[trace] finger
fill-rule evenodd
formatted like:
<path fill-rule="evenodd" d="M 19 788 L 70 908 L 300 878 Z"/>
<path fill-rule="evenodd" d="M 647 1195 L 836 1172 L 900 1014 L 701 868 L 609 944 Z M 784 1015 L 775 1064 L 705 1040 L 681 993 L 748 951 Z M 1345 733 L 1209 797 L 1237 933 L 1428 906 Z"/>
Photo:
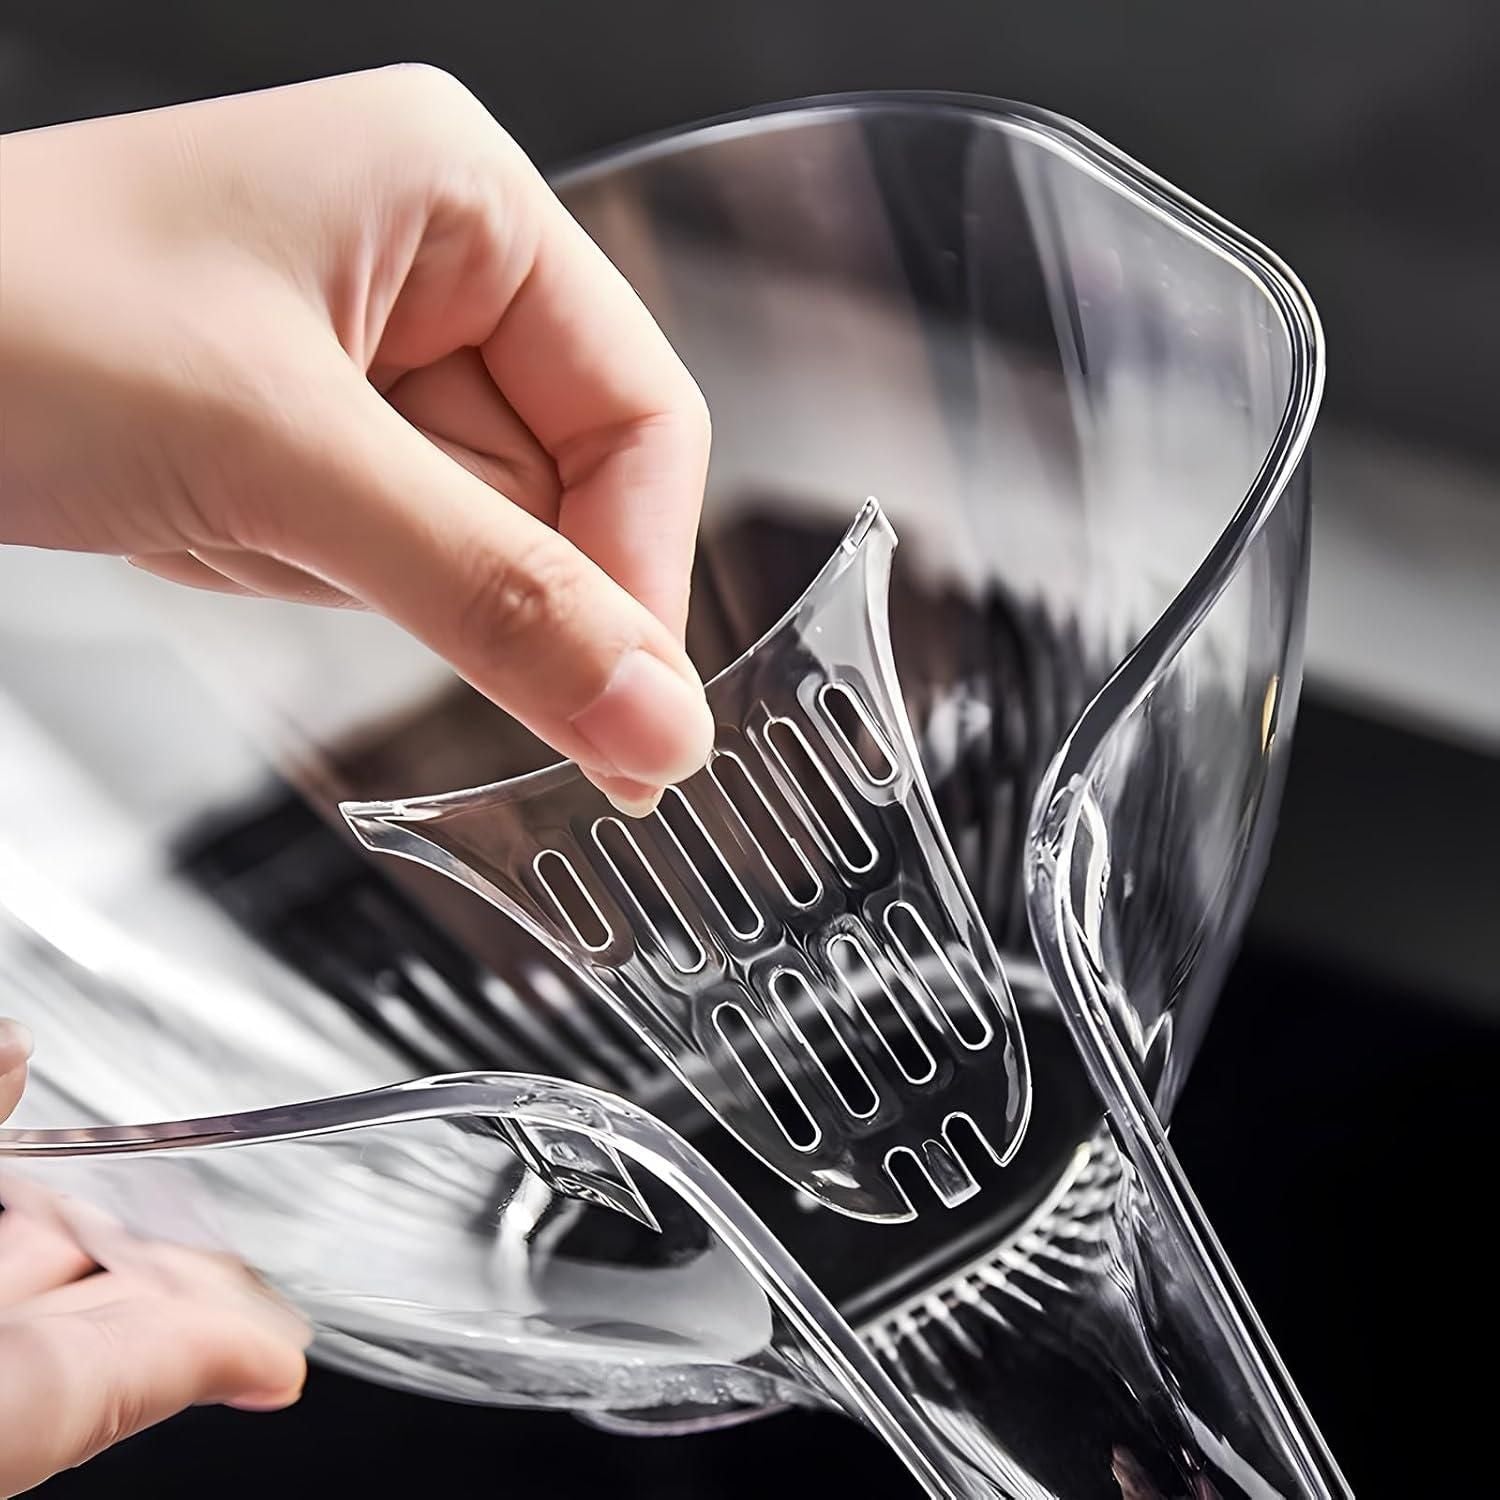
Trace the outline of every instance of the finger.
<path fill-rule="evenodd" d="M 293 1341 L 305 1344 L 309 1336 L 308 1326 L 297 1311 L 278 1298 L 242 1262 L 226 1252 L 201 1250 L 137 1236 L 97 1206 L 78 1199 L 57 1195 L 53 1199 L 54 1213 L 92 1262 L 112 1273 L 132 1278 L 135 1283 L 174 1296 L 198 1296 L 244 1302 L 261 1318 L 268 1321 Z"/>
<path fill-rule="evenodd" d="M 191 1259 L 196 1253 L 175 1247 L 142 1242 L 145 1253 L 122 1269 L 99 1270 L 88 1262 L 91 1273 L 55 1286 L 45 1287 L 0 1313 L 0 1320 L 18 1321 L 84 1313 L 132 1299 L 181 1299 L 259 1320 L 266 1329 L 292 1347 L 303 1349 L 310 1338 L 308 1327 L 295 1312 L 258 1285 L 241 1266 L 217 1267 L 218 1257 L 204 1256 L 196 1274 L 183 1275 L 180 1267 L 152 1265 L 150 1252 L 166 1252 Z"/>
<path fill-rule="evenodd" d="M 100 1271 L 87 1262 L 93 1272 L 53 1286 L 38 1288 L 32 1295 L 4 1309 L 3 1318 L 16 1320 L 76 1313 L 119 1302 L 133 1296 L 159 1297 L 166 1295 L 154 1281 L 133 1276 L 130 1272 Z"/>
<path fill-rule="evenodd" d="M 195 1298 L 158 1295 L 126 1298 L 86 1309 L 0 1318 L 0 1410 L 6 1414 L 7 1441 L 0 1445 L 0 1493 L 10 1494 L 33 1486 L 63 1468 L 81 1463 L 106 1447 L 190 1405 L 215 1400 L 266 1408 L 295 1401 L 306 1374 L 301 1347 L 245 1307 Z"/>
<path fill-rule="evenodd" d="M 627 778 L 610 776 L 597 773 L 589 773 L 589 778 L 610 800 L 617 809 L 633 818 L 643 818 L 650 815 L 660 803 L 663 793 L 661 788 Z"/>
<path fill-rule="evenodd" d="M 26 1213 L 8 1204 L 6 1212 L 0 1218 L 0 1306 L 9 1306 L 50 1290 L 68 1285 L 94 1271 L 93 1263 L 76 1241 L 56 1224 Z"/>
<path fill-rule="evenodd" d="M 14 1019 L 0 1018 L 0 1120 L 7 1118 L 19 1102 L 26 1083 L 27 1063 L 33 1051 L 33 1040 L 29 1028 Z"/>
<path fill-rule="evenodd" d="M 189 552 L 131 555 L 126 560 L 135 568 L 170 582 L 216 593 L 244 597 L 253 597 L 256 591 L 225 576 L 206 564 Z"/>
<path fill-rule="evenodd" d="M 278 560 L 238 549 L 204 548 L 197 552 L 139 555 L 126 559 L 135 567 L 170 582 L 235 597 L 265 598 L 337 608 L 358 608 L 358 602 L 340 590 L 309 573 Z"/>
<path fill-rule="evenodd" d="M 10 1309 L 6 1318 L 75 1311 L 141 1294 L 200 1300 L 251 1317 L 280 1338 L 301 1350 L 311 1341 L 311 1328 L 298 1311 L 280 1298 L 241 1261 L 227 1252 L 203 1250 L 140 1237 L 98 1206 L 65 1194 L 50 1192 L 25 1179 L 6 1175 L 0 1183 L 7 1205 L 20 1205 L 23 1216 L 54 1236 L 64 1237 L 94 1274 L 46 1289 Z"/>
<path fill-rule="evenodd" d="M 685 628 L 689 581 L 708 461 L 710 428 L 701 393 L 629 285 L 528 165 L 518 171 L 516 212 L 533 215 L 538 229 L 530 266 L 483 348 L 485 364 L 515 411 L 553 457 L 563 485 L 558 528 L 680 636 Z"/>
<path fill-rule="evenodd" d="M 336 608 L 356 608 L 356 603 L 346 592 L 302 569 L 274 558 L 241 549 L 206 547 L 195 550 L 194 556 L 218 574 L 255 595 L 289 602 Z"/>
<path fill-rule="evenodd" d="M 401 377 L 384 395 L 391 405 L 485 483 L 547 524 L 557 523 L 560 486 L 553 460 L 497 390 L 477 349 L 467 347 Z"/>
<path fill-rule="evenodd" d="M 709 442 L 709 423 L 701 394 L 639 298 L 563 207 L 532 164 L 469 96 L 452 118 L 461 123 L 442 149 L 471 161 L 472 193 L 448 193 L 434 213 L 423 246 L 386 321 L 371 373 L 422 367 L 466 345 L 478 346 L 497 389 L 553 459 L 563 486 L 560 529 L 681 639 Z"/>
<path fill-rule="evenodd" d="M 99 1274 L 63 1287 L 47 1289 L 50 1310 L 70 1310 L 100 1301 L 96 1284 L 125 1287 L 133 1292 L 209 1299 L 239 1306 L 302 1348 L 312 1336 L 309 1326 L 297 1310 L 282 1300 L 236 1257 L 226 1252 L 198 1249 L 138 1236 L 96 1205 L 64 1194 L 47 1192 L 33 1184 L 7 1176 L 3 1183 L 7 1202 L 18 1202 L 27 1216 L 66 1235 Z"/>
<path fill-rule="evenodd" d="M 659 787 L 689 776 L 706 762 L 713 728 L 700 683 L 678 640 L 661 622 L 564 537 L 517 506 L 498 502 L 495 493 L 439 450 L 355 376 L 344 398 L 320 415 L 318 437 L 298 463 L 302 481 L 318 498 L 271 515 L 272 525 L 296 542 L 309 566 L 395 620 L 440 653 L 471 683 L 557 749 L 595 771 Z"/>
<path fill-rule="evenodd" d="M 243 1298 L 248 1295 L 235 1278 L 210 1271 L 198 1277 L 182 1278 L 172 1270 L 152 1268 L 144 1258 L 121 1269 L 98 1270 L 60 1285 L 40 1289 L 32 1296 L 6 1310 L 3 1317 L 17 1319 L 84 1312 L 135 1297 L 184 1297 L 210 1303 L 220 1302 L 243 1312 Z M 293 1314 L 284 1323 L 272 1322 L 270 1326 L 296 1344 L 301 1338 L 300 1325 Z M 179 1254 L 191 1254 L 175 1246 Z M 251 1315 L 261 1310 L 252 1306 Z"/>

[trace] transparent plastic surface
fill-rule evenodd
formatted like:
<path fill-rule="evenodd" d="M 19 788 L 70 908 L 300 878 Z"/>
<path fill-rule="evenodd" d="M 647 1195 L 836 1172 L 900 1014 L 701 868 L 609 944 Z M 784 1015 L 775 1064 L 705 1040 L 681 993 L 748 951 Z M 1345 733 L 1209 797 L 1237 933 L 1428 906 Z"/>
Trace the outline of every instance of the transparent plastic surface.
<path fill-rule="evenodd" d="M 227 1115 L 464 1070 L 551 1075 L 612 1092 L 685 1137 L 889 1371 L 915 1415 L 901 1423 L 1008 1497 L 1339 1496 L 1347 1492 L 1196 1202 L 1163 1135 L 1254 892 L 1274 816 L 1298 697 L 1308 494 L 1304 452 L 1321 389 L 1322 349 L 1313 310 L 1289 273 L 1255 244 L 1073 124 L 995 101 L 880 96 L 818 103 L 717 124 L 614 153 L 559 183 L 569 205 L 649 304 L 705 389 L 716 424 L 688 643 L 705 677 L 731 663 L 782 616 L 837 547 L 854 496 L 875 493 L 902 540 L 891 565 L 891 644 L 913 742 L 938 818 L 1008 979 L 1031 1065 L 1031 1119 L 1007 1166 L 970 1162 L 982 1190 L 956 1206 L 875 1224 L 813 1206 L 720 1128 L 654 1052 L 549 951 L 447 878 L 360 850 L 337 815 L 340 801 L 383 801 L 419 786 L 489 785 L 546 762 L 545 751 L 398 633 L 371 619 L 187 595 L 98 560 L 0 556 L 0 739 L 9 786 L 0 844 L 7 1005 L 38 1032 L 36 1084 L 16 1123 L 40 1128 Z M 819 1377 L 756 1358 L 731 1319 L 710 1341 L 745 1377 L 645 1395 L 603 1357 L 556 1387 L 488 1363 L 482 1400 L 572 1405 L 617 1428 L 674 1432 L 806 1399 L 854 1407 Z M 141 1163 L 105 1155 L 76 1186 L 168 1234 L 197 1186 L 110 1188 Z M 674 1230 L 619 1143 L 637 1192 L 597 1159 L 572 1184 L 632 1237 Z M 204 1210 L 285 1221 L 301 1206 L 249 1166 L 243 1192 L 204 1185 Z M 379 1379 L 396 1379 L 383 1356 L 323 1318 L 324 1355 Z M 267 1145 L 176 1156 L 249 1163 Z M 421 1385 L 426 1352 L 398 1378 Z"/>
<path fill-rule="evenodd" d="M 321 1357 L 416 1391 L 465 1401 L 598 1407 L 702 1406 L 815 1400 L 840 1407 L 882 1435 L 929 1496 L 986 1497 L 1000 1493 L 936 1436 L 829 1303 L 707 1163 L 658 1121 L 622 1101 L 552 1080 L 510 1075 L 461 1075 L 258 1114 L 142 1127 L 31 1133 L 0 1131 L 9 1205 L 44 1215 L 62 1194 L 76 1194 L 155 1238 L 243 1259 L 314 1323 Z"/>
<path fill-rule="evenodd" d="M 1007 1163 L 1019 1145 L 1030 1110 L 1030 1078 L 1021 1028 L 1005 975 L 935 813 L 915 752 L 892 659 L 885 606 L 895 535 L 875 501 L 867 501 L 832 558 L 780 623 L 707 687 L 717 730 L 708 767 L 668 793 L 651 818 L 624 821 L 574 766 L 561 766 L 489 787 L 387 803 L 345 803 L 342 811 L 366 846 L 424 863 L 482 895 L 560 955 L 763 1161 L 820 1202 L 860 1218 L 904 1220 L 916 1213 L 910 1186 L 952 1208 L 979 1190 L 966 1156 Z"/>

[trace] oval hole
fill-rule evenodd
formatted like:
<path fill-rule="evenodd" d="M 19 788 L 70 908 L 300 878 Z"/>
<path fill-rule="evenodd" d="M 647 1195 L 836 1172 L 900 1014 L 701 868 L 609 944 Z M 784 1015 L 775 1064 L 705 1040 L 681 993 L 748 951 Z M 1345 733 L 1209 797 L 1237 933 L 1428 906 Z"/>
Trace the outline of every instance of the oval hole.
<path fill-rule="evenodd" d="M 719 752 L 710 763 L 710 773 L 742 824 L 749 842 L 759 852 L 783 893 L 795 906 L 810 907 L 821 895 L 821 886 L 806 859 L 739 757 L 732 752 Z"/>
<path fill-rule="evenodd" d="M 766 729 L 766 740 L 782 771 L 797 790 L 823 837 L 822 841 L 836 860 L 853 873 L 865 873 L 876 863 L 876 849 L 830 774 L 797 725 L 786 718 L 773 718 Z"/>
<path fill-rule="evenodd" d="M 641 920 L 675 969 L 684 974 L 691 974 L 703 967 L 706 957 L 703 948 L 633 836 L 619 819 L 601 817 L 593 826 L 594 839 L 636 908 Z"/>
<path fill-rule="evenodd" d="M 917 909 L 906 901 L 894 901 L 883 915 L 886 929 L 905 962 L 911 980 L 921 988 L 965 1048 L 981 1050 L 994 1038 L 993 1026 L 979 1002 L 969 980 L 940 945 Z M 966 962 L 963 969 L 974 972 Z"/>
<path fill-rule="evenodd" d="M 572 862 L 559 851 L 548 849 L 538 853 L 533 862 L 533 870 L 573 937 L 589 952 L 600 952 L 612 942 L 612 933 L 597 903 L 584 885 Z"/>
<path fill-rule="evenodd" d="M 781 1066 L 750 1019 L 738 1005 L 724 1002 L 713 1013 L 714 1024 L 726 1046 L 735 1059 L 750 1086 L 770 1114 L 790 1145 L 800 1152 L 812 1151 L 821 1140 L 821 1131 L 795 1091 Z"/>
<path fill-rule="evenodd" d="M 912 1084 L 928 1082 L 936 1072 L 936 1061 L 859 941 L 847 933 L 831 938 L 826 949 L 829 959 L 844 986 L 902 1075 Z"/>
<path fill-rule="evenodd" d="M 866 1119 L 875 1113 L 880 1101 L 873 1085 L 820 994 L 795 970 L 780 970 L 771 981 L 771 994 L 787 1011 L 789 1021 L 821 1068 L 833 1090 L 847 1111 L 856 1118 Z"/>
<path fill-rule="evenodd" d="M 691 870 L 714 908 L 734 935 L 745 940 L 755 938 L 763 928 L 763 920 L 725 856 L 679 788 L 674 787 L 667 790 L 658 809 L 658 816 L 686 866 Z"/>
<path fill-rule="evenodd" d="M 895 776 L 896 764 L 862 699 L 843 682 L 827 682 L 819 689 L 817 700 L 838 740 L 873 784 L 878 786 L 888 784 Z"/>

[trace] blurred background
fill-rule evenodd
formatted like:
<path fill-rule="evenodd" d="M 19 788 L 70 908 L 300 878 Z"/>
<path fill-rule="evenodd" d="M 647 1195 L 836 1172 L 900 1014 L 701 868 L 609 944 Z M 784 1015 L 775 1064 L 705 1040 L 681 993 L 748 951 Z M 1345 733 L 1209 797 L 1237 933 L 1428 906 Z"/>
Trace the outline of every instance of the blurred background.
<path fill-rule="evenodd" d="M 1483 1460 L 1475 1316 L 1489 1248 L 1477 1223 L 1497 1135 L 1487 1104 L 1500 1068 L 1500 484 L 1500 145 L 1500 8 L 1485 0 L 1267 0 L 1241 6 L 1166 0 L 898 6 L 888 0 L 642 4 L 260 0 L 252 7 L 178 0 L 8 0 L 0 10 L 0 130 L 14 130 L 406 60 L 431 61 L 461 76 L 544 167 L 690 119 L 798 95 L 877 87 L 955 89 L 1023 99 L 1078 119 L 1277 250 L 1307 284 L 1326 324 L 1331 379 L 1315 449 L 1315 544 L 1305 701 L 1277 847 L 1247 943 L 1176 1121 L 1173 1136 L 1214 1222 L 1356 1490 L 1364 1496 L 1458 1493 Z M 272 1419 L 199 1411 L 43 1488 L 48 1500 L 351 1489 L 372 1497 L 484 1484 L 515 1492 L 543 1482 L 552 1496 L 811 1496 L 859 1482 L 878 1495 L 905 1493 L 891 1463 L 845 1424 L 800 1416 L 703 1439 L 637 1442 L 590 1433 L 568 1420 L 443 1407 L 317 1374 L 300 1409 Z"/>

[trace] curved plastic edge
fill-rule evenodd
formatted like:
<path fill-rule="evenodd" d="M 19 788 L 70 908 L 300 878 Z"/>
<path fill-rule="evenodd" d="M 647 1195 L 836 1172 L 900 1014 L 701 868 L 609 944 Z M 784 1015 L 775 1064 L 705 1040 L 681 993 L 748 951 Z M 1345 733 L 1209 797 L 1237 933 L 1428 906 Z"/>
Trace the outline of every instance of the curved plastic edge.
<path fill-rule="evenodd" d="M 1066 736 L 1035 803 L 1039 818 L 1056 786 L 1066 785 L 1103 743 L 1112 724 L 1147 691 L 1227 585 L 1239 561 L 1286 488 L 1304 454 L 1321 401 L 1325 374 L 1325 351 L 1321 324 L 1308 293 L 1288 266 L 1263 245 L 1085 127 L 1051 111 L 999 98 L 943 91 L 874 91 L 820 96 L 766 105 L 671 129 L 583 159 L 553 175 L 552 182 L 561 194 L 615 171 L 695 147 L 816 116 L 862 115 L 880 111 L 946 112 L 1000 124 L 1051 146 L 1240 268 L 1267 297 L 1287 332 L 1291 365 L 1287 399 L 1277 431 L 1239 506 L 1196 570 L 1161 615 L 1116 668 Z"/>
<path fill-rule="evenodd" d="M 566 964 L 596 998 L 616 1011 L 660 1060 L 736 1138 L 743 1140 L 694 1078 L 685 1073 L 667 1048 L 618 1006 L 617 997 L 591 973 L 581 970 L 563 945 L 502 890 L 423 832 L 422 824 L 451 813 L 520 803 L 583 778 L 580 769 L 569 761 L 536 772 L 484 786 L 386 801 L 342 802 L 339 809 L 354 835 L 366 849 L 436 869 L 493 905 Z M 838 598 L 838 584 L 855 569 L 863 574 L 865 617 L 883 692 L 893 699 L 884 706 L 914 767 L 919 765 L 915 743 L 898 689 L 884 600 L 897 535 L 876 498 L 864 500 L 837 547 L 803 592 L 762 636 L 707 684 L 708 693 L 738 673 L 781 634 L 817 617 L 828 597 Z M 902 1223 L 918 1217 L 909 1197 L 895 1179 L 890 1177 L 891 1202 L 872 1208 L 827 1195 L 822 1200 L 837 1213 L 869 1223 Z M 1009 1162 L 1018 1147 L 1032 1108 L 1029 1063 L 1019 1023 L 1008 1027 L 1013 1036 L 1024 1114 L 999 1164 Z M 946 838 L 922 776 L 912 776 L 935 836 L 946 846 Z M 806 1187 L 744 1140 L 747 1149 L 792 1187 Z M 990 942 L 965 887 L 961 892 L 982 940 Z M 1006 983 L 1007 1011 L 1015 1017 L 1014 1000 Z M 991 954 L 994 965 L 1006 984 L 998 956 Z M 955 871 L 958 867 L 950 848 L 947 855 Z"/>
<path fill-rule="evenodd" d="M 582 773 L 573 761 L 561 761 L 530 773 L 463 790 L 384 801 L 347 801 L 339 804 L 340 811 L 366 847 L 378 848 L 367 841 L 361 825 L 394 819 L 408 822 L 480 802 L 492 805 L 523 800 L 582 778 Z M 877 500 L 867 497 L 833 554 L 799 597 L 757 641 L 706 683 L 706 692 L 741 670 L 742 666 L 805 611 L 851 567 L 872 538 L 888 552 L 896 546 L 896 535 Z"/>
<path fill-rule="evenodd" d="M 1067 879 L 1079 826 L 1093 803 L 1081 782 L 1064 788 L 1056 803 L 1064 821 L 1053 837 L 1056 859 L 1047 863 L 1027 861 L 1027 905 L 1051 927 L 1049 942 L 1038 933 L 1039 955 L 1068 1014 L 1071 1029 L 1087 1038 L 1079 1049 L 1097 1091 L 1114 1120 L 1115 1135 L 1185 1259 L 1203 1299 L 1247 1381 L 1262 1394 L 1284 1456 L 1304 1485 L 1306 1494 L 1324 1500 L 1352 1500 L 1353 1493 L 1275 1347 L 1182 1168 L 1131 1055 L 1111 1017 L 1068 900 Z"/>
<path fill-rule="evenodd" d="M 819 1289 L 724 1178 L 686 1141 L 645 1111 L 612 1094 L 539 1076 L 499 1073 L 444 1075 L 358 1094 L 227 1116 L 133 1126 L 39 1131 L 0 1129 L 0 1160 L 113 1155 L 238 1148 L 426 1119 L 469 1116 L 494 1117 L 531 1132 L 566 1130 L 586 1137 L 650 1173 L 698 1213 L 760 1284 L 782 1317 L 822 1360 L 848 1410 L 885 1441 L 934 1500 L 999 1500 L 998 1493 L 952 1453 Z"/>

